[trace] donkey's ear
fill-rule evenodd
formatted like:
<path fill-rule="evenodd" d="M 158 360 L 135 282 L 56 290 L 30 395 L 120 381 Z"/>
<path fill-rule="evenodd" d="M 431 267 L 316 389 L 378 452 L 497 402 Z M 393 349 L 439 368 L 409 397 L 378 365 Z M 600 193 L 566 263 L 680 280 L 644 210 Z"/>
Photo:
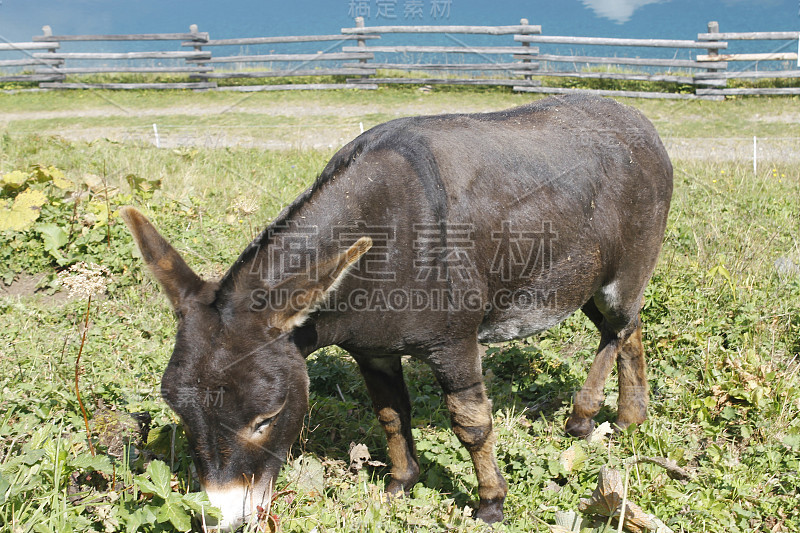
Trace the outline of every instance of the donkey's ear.
<path fill-rule="evenodd" d="M 196 274 L 190 268 L 178 253 L 158 232 L 145 216 L 132 207 L 127 206 L 120 209 L 120 214 L 133 236 L 137 244 L 143 258 L 163 288 L 175 310 L 180 310 L 183 303 L 190 295 L 198 293 L 204 285 L 204 281 Z"/>
<path fill-rule="evenodd" d="M 331 259 L 315 265 L 313 269 L 315 273 L 314 279 L 306 275 L 295 275 L 281 282 L 268 291 L 274 295 L 279 295 L 283 302 L 287 304 L 270 316 L 271 326 L 275 327 L 282 331 L 287 332 L 300 325 L 324 302 L 327 297 L 341 282 L 346 276 L 348 271 L 373 245 L 372 239 L 368 237 L 362 237 L 347 250 Z"/>

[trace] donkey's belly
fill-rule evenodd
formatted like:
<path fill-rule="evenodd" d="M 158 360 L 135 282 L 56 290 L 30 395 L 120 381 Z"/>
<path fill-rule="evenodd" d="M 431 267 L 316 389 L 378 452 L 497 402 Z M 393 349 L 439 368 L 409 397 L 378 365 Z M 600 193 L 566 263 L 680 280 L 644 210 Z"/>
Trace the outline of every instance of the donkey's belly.
<path fill-rule="evenodd" d="M 498 320 L 486 321 L 479 326 L 478 339 L 480 343 L 492 343 L 524 338 L 547 330 L 564 320 L 573 313 L 574 309 L 565 309 L 555 310 L 549 309 L 544 312 L 535 310 L 525 313 L 506 314 Z"/>

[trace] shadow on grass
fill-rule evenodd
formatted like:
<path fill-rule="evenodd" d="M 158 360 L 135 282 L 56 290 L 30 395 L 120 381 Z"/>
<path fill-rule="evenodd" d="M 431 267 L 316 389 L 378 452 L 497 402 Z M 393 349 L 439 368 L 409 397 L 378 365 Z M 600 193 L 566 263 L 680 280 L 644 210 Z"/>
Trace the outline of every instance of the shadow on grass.
<path fill-rule="evenodd" d="M 357 366 L 348 355 L 335 348 L 318 351 L 308 360 L 311 388 L 311 407 L 306 432 L 301 440 L 302 451 L 332 460 L 349 461 L 350 442 L 366 444 L 373 459 L 389 464 L 384 433 L 377 421 Z M 592 360 L 594 349 L 581 349 L 579 357 L 563 357 L 572 350 L 563 347 L 560 340 L 551 346 L 548 338 L 539 346 L 517 343 L 489 349 L 483 363 L 487 378 L 487 391 L 495 412 L 503 411 L 522 414 L 531 420 L 543 418 L 549 421 L 570 404 L 573 393 L 581 387 L 584 377 L 580 356 Z M 420 361 L 410 359 L 404 362 L 404 372 L 412 404 L 412 423 L 421 469 L 420 481 L 423 486 L 449 496 L 460 508 L 477 500 L 477 487 L 469 455 L 451 431 L 449 413 L 444 404 L 441 389 L 428 365 Z M 379 485 L 390 477 L 391 466 L 372 469 L 371 478 Z M 598 422 L 613 420 L 616 414 L 613 408 L 604 408 L 597 418 Z"/>

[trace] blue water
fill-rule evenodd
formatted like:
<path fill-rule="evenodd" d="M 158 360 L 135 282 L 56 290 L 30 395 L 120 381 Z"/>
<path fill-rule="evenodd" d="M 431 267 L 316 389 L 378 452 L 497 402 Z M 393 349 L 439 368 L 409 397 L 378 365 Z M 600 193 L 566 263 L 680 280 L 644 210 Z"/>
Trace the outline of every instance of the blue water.
<path fill-rule="evenodd" d="M 27 41 L 40 34 L 42 25 L 50 25 L 55 34 L 81 34 L 177 32 L 188 31 L 190 24 L 198 24 L 200 31 L 208 31 L 212 38 L 283 35 L 337 34 L 342 27 L 353 27 L 353 15 L 364 14 L 367 25 L 410 24 L 517 25 L 521 17 L 542 26 L 543 34 L 556 35 L 694 39 L 698 33 L 705 32 L 709 21 L 719 21 L 721 31 L 800 31 L 800 0 L 563 0 L 559 1 L 413 0 L 278 0 L 197 1 L 173 0 L 1 0 L 0 5 L 0 38 L 6 41 Z M 542 47 L 542 51 L 550 53 L 588 53 L 587 48 Z M 762 43 L 762 51 L 773 51 L 783 44 L 785 51 L 795 51 L 788 42 Z M 408 37 L 388 36 L 381 43 L 410 42 Z M 102 45 L 104 50 L 118 50 L 130 45 L 114 43 Z M 87 44 L 65 44 L 61 50 L 86 49 Z M 752 49 L 753 43 L 735 43 L 733 51 Z M 470 44 L 485 44 L 478 39 L 464 37 Z M 677 57 L 686 58 L 692 52 L 680 51 Z M 311 45 L 316 49 L 326 48 L 324 42 Z M 430 36 L 415 36 L 418 43 Z M 495 37 L 491 44 L 513 44 L 498 41 Z M 229 48 L 225 53 L 237 53 Z"/>
<path fill-rule="evenodd" d="M 352 15 L 367 6 L 369 11 L 367 25 L 410 23 L 437 24 L 515 24 L 524 16 L 533 24 L 541 24 L 545 34 L 690 38 L 705 30 L 708 20 L 718 20 L 722 31 L 772 31 L 800 29 L 800 2 L 796 0 L 563 0 L 559 1 L 415 0 L 239 0 L 235 1 L 93 0 L 3 0 L 0 4 L 0 36 L 9 41 L 26 40 L 41 32 L 41 25 L 51 25 L 58 34 L 93 33 L 139 33 L 188 31 L 189 24 L 198 24 L 202 31 L 208 31 L 216 38 L 248 36 L 338 33 L 340 28 L 353 25 Z M 389 17 L 392 4 L 395 18 Z M 413 7 L 421 4 L 421 11 Z"/>

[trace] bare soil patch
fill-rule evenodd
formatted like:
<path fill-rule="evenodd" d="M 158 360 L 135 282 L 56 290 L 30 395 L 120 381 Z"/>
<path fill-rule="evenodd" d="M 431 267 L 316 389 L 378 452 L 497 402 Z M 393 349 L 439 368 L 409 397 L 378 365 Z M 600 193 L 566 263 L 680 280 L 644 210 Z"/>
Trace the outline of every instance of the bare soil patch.
<path fill-rule="evenodd" d="M 145 109 L 129 109 L 122 106 L 109 105 L 96 108 L 14 112 L 5 112 L 0 115 L 0 124 L 20 120 L 49 120 L 63 118 L 126 117 L 137 116 L 210 116 L 228 113 L 242 113 L 271 116 L 308 117 L 326 115 L 349 117 L 386 113 L 388 109 L 383 105 L 369 102 L 345 104 L 328 104 L 315 102 L 310 98 L 308 103 L 301 105 L 278 102 L 267 105 L 262 103 L 256 104 L 243 99 L 240 103 L 224 104 L 160 107 Z M 415 102 L 392 106 L 392 113 L 399 116 L 426 114 L 466 112 L 494 111 L 496 107 L 471 104 L 432 102 L 420 98 Z"/>
<path fill-rule="evenodd" d="M 47 275 L 43 273 L 33 274 L 23 273 L 18 275 L 10 285 L 6 285 L 0 281 L 0 298 L 12 298 L 27 299 L 34 298 L 39 299 L 49 304 L 57 304 L 62 303 L 67 300 L 67 293 L 63 291 L 57 291 L 52 294 L 48 294 L 38 286 Z"/>

